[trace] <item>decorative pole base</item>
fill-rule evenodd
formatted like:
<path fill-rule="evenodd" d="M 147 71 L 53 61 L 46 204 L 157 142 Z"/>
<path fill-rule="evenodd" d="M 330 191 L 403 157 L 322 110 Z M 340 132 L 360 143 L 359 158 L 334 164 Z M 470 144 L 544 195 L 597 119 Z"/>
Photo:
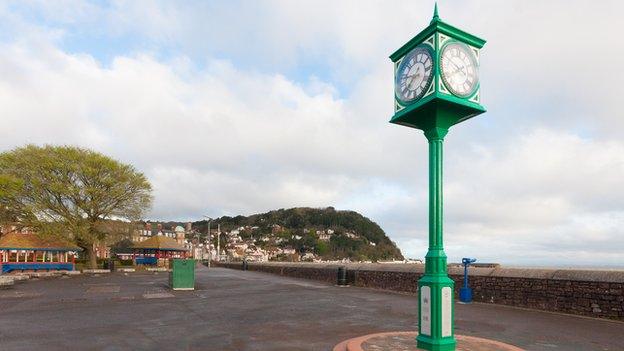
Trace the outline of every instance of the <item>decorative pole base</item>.
<path fill-rule="evenodd" d="M 453 318 L 453 299 L 454 283 L 447 275 L 425 275 L 418 281 L 419 289 L 419 304 L 420 308 L 419 313 L 419 327 L 420 333 L 416 339 L 418 348 L 433 351 L 450 351 L 455 350 L 456 345 L 456 341 L 454 337 Z"/>
<path fill-rule="evenodd" d="M 417 332 L 411 332 L 397 332 L 379 333 L 362 336 L 343 341 L 334 347 L 332 351 L 376 351 L 380 350 L 405 351 L 419 351 L 414 343 L 414 338 L 417 337 Z M 469 336 L 457 335 L 457 351 L 524 351 L 523 349 L 497 341 Z"/>

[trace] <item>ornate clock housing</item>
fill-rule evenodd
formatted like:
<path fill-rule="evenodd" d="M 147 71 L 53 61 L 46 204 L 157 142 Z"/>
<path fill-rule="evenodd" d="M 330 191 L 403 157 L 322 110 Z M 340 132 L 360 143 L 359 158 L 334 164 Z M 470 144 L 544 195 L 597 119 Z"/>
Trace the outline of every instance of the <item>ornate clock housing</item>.
<path fill-rule="evenodd" d="M 481 104 L 481 98 L 479 73 L 480 50 L 486 41 L 440 20 L 436 10 L 434 16 L 429 25 L 390 56 L 394 64 L 394 114 L 390 122 L 423 130 L 438 128 L 445 130 L 456 124 L 487 111 Z"/>
<path fill-rule="evenodd" d="M 409 104 L 422 98 L 429 89 L 432 83 L 433 77 L 434 61 L 432 51 L 426 45 L 419 45 L 402 58 L 395 72 L 395 97 L 403 104 Z"/>
<path fill-rule="evenodd" d="M 478 63 L 474 53 L 466 44 L 454 40 L 446 43 L 441 50 L 440 63 L 440 71 L 442 80 L 448 90 L 457 96 L 466 98 L 472 96 L 478 88 L 479 79 L 478 74 Z"/>

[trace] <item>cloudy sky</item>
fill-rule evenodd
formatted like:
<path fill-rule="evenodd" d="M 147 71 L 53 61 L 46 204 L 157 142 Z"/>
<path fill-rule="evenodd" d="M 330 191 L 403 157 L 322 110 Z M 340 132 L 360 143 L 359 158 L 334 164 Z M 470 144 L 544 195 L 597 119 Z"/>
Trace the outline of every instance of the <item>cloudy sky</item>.
<path fill-rule="evenodd" d="M 408 257 L 424 257 L 427 237 L 427 143 L 421 131 L 387 123 L 393 112 L 392 65 L 387 56 L 426 26 L 430 20 L 434 1 L 161 1 L 0 1 L 0 152 L 29 143 L 71 144 L 88 147 L 133 164 L 148 176 L 155 189 L 155 201 L 149 219 L 199 220 L 203 215 L 249 214 L 280 208 L 307 206 L 356 210 L 380 224 Z M 514 265 L 624 265 L 624 115 L 622 111 L 624 72 L 623 3 L 618 1 L 439 1 L 441 19 L 488 40 L 481 57 L 482 100 L 489 112 L 451 129 L 445 142 L 445 240 L 450 261 L 466 256 Z"/>

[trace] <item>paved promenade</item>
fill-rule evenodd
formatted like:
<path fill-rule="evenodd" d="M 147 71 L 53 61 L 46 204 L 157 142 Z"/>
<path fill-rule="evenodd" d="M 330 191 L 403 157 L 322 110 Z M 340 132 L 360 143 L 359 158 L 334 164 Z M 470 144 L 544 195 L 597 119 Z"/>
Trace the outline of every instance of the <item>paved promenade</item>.
<path fill-rule="evenodd" d="M 167 275 L 163 273 L 119 273 L 96 276 L 81 276 L 22 282 L 0 292 L 0 350 L 268 350 L 273 351 L 312 350 L 327 351 L 342 340 L 360 335 L 388 331 L 415 330 L 417 302 L 415 296 L 358 288 L 341 288 L 317 282 L 288 278 L 263 273 L 201 267 L 197 272 L 197 290 L 190 292 L 172 292 L 166 288 Z M 545 313 L 484 304 L 456 305 L 457 333 L 502 341 L 530 350 L 624 350 L 624 323 Z"/>

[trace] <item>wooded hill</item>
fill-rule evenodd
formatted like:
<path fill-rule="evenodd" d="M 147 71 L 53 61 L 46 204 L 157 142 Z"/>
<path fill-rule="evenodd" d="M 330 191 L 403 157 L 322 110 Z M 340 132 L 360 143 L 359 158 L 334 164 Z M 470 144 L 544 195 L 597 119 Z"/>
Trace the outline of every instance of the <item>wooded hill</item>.
<path fill-rule="evenodd" d="M 347 258 L 358 261 L 373 260 L 402 260 L 403 256 L 396 244 L 389 239 L 379 225 L 358 213 L 353 211 L 339 211 L 331 207 L 325 208 L 301 208 L 281 209 L 264 213 L 247 216 L 240 215 L 233 217 L 226 216 L 215 219 L 211 223 L 213 231 L 219 223 L 223 232 L 242 227 L 249 228 L 240 232 L 242 239 L 253 239 L 257 245 L 262 247 L 272 245 L 271 241 L 262 241 L 263 237 L 282 238 L 279 247 L 293 247 L 299 252 L 312 252 L 321 258 L 330 260 Z M 207 221 L 193 222 L 193 228 L 202 233 L 207 233 Z M 324 241 L 319 239 L 319 234 L 328 233 L 328 229 L 332 233 L 329 239 Z"/>

